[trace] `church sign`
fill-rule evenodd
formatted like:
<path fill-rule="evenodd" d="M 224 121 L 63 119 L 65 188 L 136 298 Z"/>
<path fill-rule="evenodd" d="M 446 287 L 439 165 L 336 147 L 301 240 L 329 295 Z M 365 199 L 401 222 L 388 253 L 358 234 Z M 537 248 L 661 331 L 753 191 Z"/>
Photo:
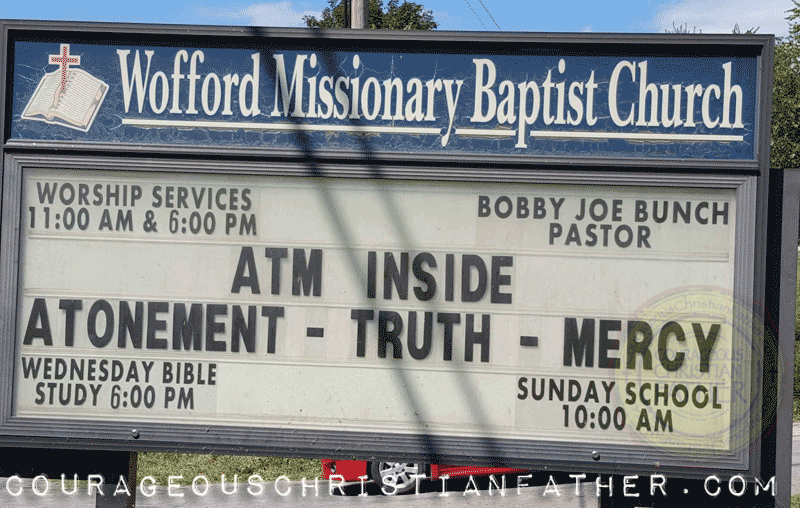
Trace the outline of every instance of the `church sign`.
<path fill-rule="evenodd" d="M 18 40 L 14 45 L 15 95 L 10 133 L 11 139 L 80 141 L 261 149 L 290 154 L 309 150 L 340 158 L 360 148 L 359 140 L 367 137 L 374 152 L 391 157 L 409 158 L 409 154 L 529 160 L 539 157 L 722 159 L 752 161 L 756 159 L 757 59 L 736 53 L 706 57 L 640 54 L 604 56 L 536 51 L 535 47 L 519 54 L 433 53 L 416 49 L 387 52 L 385 48 L 337 49 L 322 45 L 311 49 L 294 41 L 279 43 L 252 40 L 250 48 L 202 46 L 196 47 L 52 43 Z"/>
<path fill-rule="evenodd" d="M 71 24 L 5 22 L 0 371 L 0 439 L 16 445 L 102 446 L 135 450 L 173 449 L 369 458 L 386 457 L 457 463 L 476 459 L 527 467 L 554 465 L 602 471 L 651 469 L 688 474 L 687 467 L 757 474 L 761 417 L 766 406 L 761 389 L 765 251 L 757 244 L 765 226 L 771 44 L 769 36 L 560 36 L 423 33 L 408 34 L 269 30 L 89 25 L 79 34 Z"/>

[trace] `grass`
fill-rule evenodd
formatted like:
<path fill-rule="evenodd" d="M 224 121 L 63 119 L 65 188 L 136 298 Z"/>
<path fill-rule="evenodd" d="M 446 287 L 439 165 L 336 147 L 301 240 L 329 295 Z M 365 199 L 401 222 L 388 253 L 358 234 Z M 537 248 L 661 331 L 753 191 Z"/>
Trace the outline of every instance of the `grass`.
<path fill-rule="evenodd" d="M 320 459 L 307 459 L 203 454 L 143 452 L 138 455 L 137 474 L 139 481 L 146 476 L 153 476 L 159 485 L 166 485 L 169 476 L 183 476 L 183 480 L 177 483 L 186 484 L 198 476 L 205 476 L 210 483 L 220 483 L 223 473 L 228 481 L 232 481 L 235 475 L 239 475 L 239 481 L 246 481 L 252 475 L 258 475 L 265 481 L 272 481 L 281 476 L 287 476 L 292 480 L 299 480 L 304 477 L 309 479 L 321 476 L 322 472 Z"/>

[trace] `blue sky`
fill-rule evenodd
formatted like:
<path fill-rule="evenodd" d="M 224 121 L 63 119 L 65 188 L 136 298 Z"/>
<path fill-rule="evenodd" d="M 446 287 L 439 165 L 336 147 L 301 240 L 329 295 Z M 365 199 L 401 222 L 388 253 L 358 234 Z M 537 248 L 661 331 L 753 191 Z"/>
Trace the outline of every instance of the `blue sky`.
<path fill-rule="evenodd" d="M 759 27 L 758 33 L 773 33 L 780 36 L 787 33 L 786 11 L 794 5 L 792 0 L 621 0 L 608 2 L 593 0 L 425 0 L 420 3 L 430 10 L 443 30 L 481 30 L 526 31 L 577 32 L 585 31 L 604 32 L 664 32 L 674 25 L 684 25 L 706 33 L 729 33 L 736 23 L 742 28 Z M 137 0 L 133 1 L 81 0 L 74 2 L 59 0 L 6 0 L 0 8 L 0 18 L 15 19 L 77 20 L 151 23 L 281 26 L 303 26 L 302 17 L 307 14 L 318 15 L 327 4 L 327 0 L 309 0 L 266 2 L 218 2 L 214 0 Z"/>

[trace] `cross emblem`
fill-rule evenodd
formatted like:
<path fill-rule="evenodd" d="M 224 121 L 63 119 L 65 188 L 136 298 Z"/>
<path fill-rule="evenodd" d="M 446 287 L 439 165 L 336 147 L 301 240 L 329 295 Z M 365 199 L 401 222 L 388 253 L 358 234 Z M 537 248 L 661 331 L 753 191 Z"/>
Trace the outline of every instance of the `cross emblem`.
<path fill-rule="evenodd" d="M 80 56 L 69 55 L 69 44 L 60 44 L 60 54 L 56 55 L 49 55 L 49 64 L 58 64 L 61 71 L 61 91 L 63 94 L 66 90 L 67 72 L 69 68 L 70 64 L 80 65 Z"/>

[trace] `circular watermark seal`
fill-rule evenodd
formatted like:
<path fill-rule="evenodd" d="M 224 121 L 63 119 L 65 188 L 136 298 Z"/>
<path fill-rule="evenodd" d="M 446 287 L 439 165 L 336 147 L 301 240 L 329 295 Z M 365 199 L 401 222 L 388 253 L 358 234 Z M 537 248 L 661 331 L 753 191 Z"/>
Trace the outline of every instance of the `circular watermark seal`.
<path fill-rule="evenodd" d="M 751 430 L 751 415 L 761 410 L 763 380 L 754 378 L 762 372 L 760 353 L 766 331 L 758 305 L 737 300 L 731 291 L 713 286 L 688 286 L 674 289 L 656 296 L 637 309 L 628 320 L 625 347 L 620 353 L 620 365 L 615 377 L 617 394 L 627 413 L 627 426 L 640 444 L 661 448 L 675 455 L 695 456 L 709 452 L 736 454 L 752 446 L 762 435 L 757 425 Z M 774 413 L 776 406 L 775 401 L 762 401 Z"/>

